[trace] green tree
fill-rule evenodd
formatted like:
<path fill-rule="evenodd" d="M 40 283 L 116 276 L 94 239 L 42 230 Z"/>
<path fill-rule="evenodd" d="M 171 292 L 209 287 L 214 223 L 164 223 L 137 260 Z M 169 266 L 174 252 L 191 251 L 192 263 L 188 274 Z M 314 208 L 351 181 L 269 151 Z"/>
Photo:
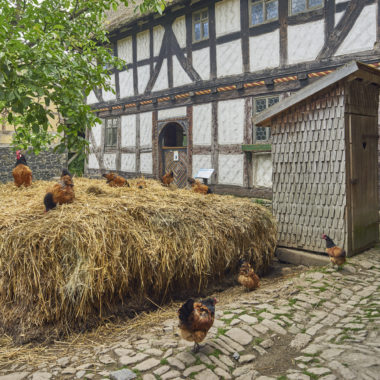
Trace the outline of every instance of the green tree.
<path fill-rule="evenodd" d="M 47 148 L 52 141 L 52 119 L 58 120 L 58 151 L 69 150 L 79 152 L 85 152 L 88 145 L 83 137 L 83 132 L 99 121 L 84 100 L 93 88 L 101 88 L 111 90 L 109 83 L 110 73 L 107 68 L 112 67 L 120 68 L 125 63 L 113 56 L 105 28 L 105 12 L 111 8 L 116 9 L 118 5 L 117 0 L 0 0 L 0 112 L 7 110 L 8 122 L 16 127 L 12 145 L 20 149 L 32 148 L 36 154 Z M 141 12 L 152 11 L 162 12 L 165 6 L 164 0 L 138 0 L 138 7 L 134 0 L 128 4 L 128 0 L 118 0 L 125 5 L 132 7 Z M 54 105 L 55 114 L 51 108 L 50 105 Z"/>

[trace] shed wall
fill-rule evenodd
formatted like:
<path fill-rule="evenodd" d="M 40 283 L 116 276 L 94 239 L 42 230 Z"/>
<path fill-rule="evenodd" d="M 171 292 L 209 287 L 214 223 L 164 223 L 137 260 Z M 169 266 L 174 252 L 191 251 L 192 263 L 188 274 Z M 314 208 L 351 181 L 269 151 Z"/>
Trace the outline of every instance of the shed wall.
<path fill-rule="evenodd" d="M 325 252 L 325 241 L 320 237 L 324 233 L 328 234 L 339 246 L 345 246 L 346 170 L 345 166 L 344 117 L 344 88 L 335 86 L 325 93 L 321 93 L 299 105 L 294 107 L 289 111 L 280 115 L 272 122 L 273 182 L 273 211 L 278 221 L 278 245 L 283 246 L 297 248 L 318 252 Z"/>

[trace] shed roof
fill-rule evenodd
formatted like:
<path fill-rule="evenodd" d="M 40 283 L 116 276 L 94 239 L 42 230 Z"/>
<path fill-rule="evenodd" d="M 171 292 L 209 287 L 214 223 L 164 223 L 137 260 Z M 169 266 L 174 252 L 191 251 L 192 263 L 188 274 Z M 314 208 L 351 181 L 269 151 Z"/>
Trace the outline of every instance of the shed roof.
<path fill-rule="evenodd" d="M 253 124 L 261 126 L 266 126 L 270 125 L 271 119 L 279 114 L 300 103 L 319 92 L 329 87 L 342 80 L 352 80 L 358 78 L 362 79 L 380 86 L 380 71 L 365 64 L 357 61 L 352 61 L 343 66 L 332 73 L 320 79 L 300 90 L 294 94 L 257 115 L 253 119 Z"/>

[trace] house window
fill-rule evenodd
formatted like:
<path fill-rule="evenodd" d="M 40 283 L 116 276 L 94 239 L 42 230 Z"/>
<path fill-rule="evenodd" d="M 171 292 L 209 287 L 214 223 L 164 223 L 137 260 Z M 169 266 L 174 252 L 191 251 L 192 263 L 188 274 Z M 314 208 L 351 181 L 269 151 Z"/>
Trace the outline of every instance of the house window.
<path fill-rule="evenodd" d="M 258 25 L 267 22 L 273 21 L 278 19 L 278 0 L 251 0 L 251 25 Z"/>
<path fill-rule="evenodd" d="M 307 11 L 309 11 L 323 7 L 323 0 L 291 0 L 291 5 L 290 12 L 292 15 Z"/>
<path fill-rule="evenodd" d="M 254 99 L 254 114 L 258 114 L 259 113 L 278 102 L 279 102 L 279 98 L 280 97 L 276 96 L 275 97 L 271 97 L 261 98 Z M 268 127 L 258 127 L 254 126 L 253 136 L 254 140 L 254 143 L 264 143 L 269 141 L 270 137 L 270 128 Z"/>
<path fill-rule="evenodd" d="M 119 119 L 117 118 L 107 118 L 109 119 L 105 119 L 105 147 L 108 148 L 116 148 L 117 146 L 117 141 L 118 129 Z"/>
<path fill-rule="evenodd" d="M 209 38 L 209 28 L 208 11 L 207 9 L 203 9 L 203 10 L 193 13 L 193 39 L 195 42 L 207 39 Z"/>

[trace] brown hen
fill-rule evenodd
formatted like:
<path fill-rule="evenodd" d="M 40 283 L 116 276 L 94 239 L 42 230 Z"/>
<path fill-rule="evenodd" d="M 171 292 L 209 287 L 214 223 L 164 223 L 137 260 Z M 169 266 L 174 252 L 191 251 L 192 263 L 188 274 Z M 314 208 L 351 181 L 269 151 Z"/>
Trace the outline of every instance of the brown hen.
<path fill-rule="evenodd" d="M 260 281 L 259 277 L 255 274 L 254 270 L 251 266 L 247 261 L 243 261 L 241 264 L 240 271 L 238 277 L 238 282 L 243 286 L 249 291 L 253 290 L 259 287 L 260 285 Z"/>
<path fill-rule="evenodd" d="M 326 240 L 326 251 L 329 256 L 330 260 L 331 261 L 333 265 L 337 265 L 339 267 L 343 265 L 345 263 L 346 259 L 346 252 L 341 248 L 337 246 L 336 245 L 330 237 L 324 234 L 323 233 L 322 238 L 322 239 Z"/>
<path fill-rule="evenodd" d="M 18 150 L 16 153 L 16 158 L 17 160 L 14 168 L 12 172 L 14 180 L 15 186 L 19 187 L 23 185 L 26 187 L 30 186 L 32 183 L 32 173 L 31 169 L 27 166 L 27 163 L 24 155 Z"/>
<path fill-rule="evenodd" d="M 178 311 L 179 321 L 179 327 L 182 338 L 188 341 L 194 342 L 193 352 L 199 351 L 200 345 L 198 344 L 204 340 L 209 330 L 212 326 L 214 321 L 216 298 L 210 298 L 196 302 L 192 299 L 187 300 Z"/>
<path fill-rule="evenodd" d="M 101 175 L 107 179 L 106 183 L 110 185 L 108 186 L 115 187 L 121 187 L 125 186 L 130 187 L 130 186 L 127 180 L 124 178 L 111 172 L 111 173 Z"/>

